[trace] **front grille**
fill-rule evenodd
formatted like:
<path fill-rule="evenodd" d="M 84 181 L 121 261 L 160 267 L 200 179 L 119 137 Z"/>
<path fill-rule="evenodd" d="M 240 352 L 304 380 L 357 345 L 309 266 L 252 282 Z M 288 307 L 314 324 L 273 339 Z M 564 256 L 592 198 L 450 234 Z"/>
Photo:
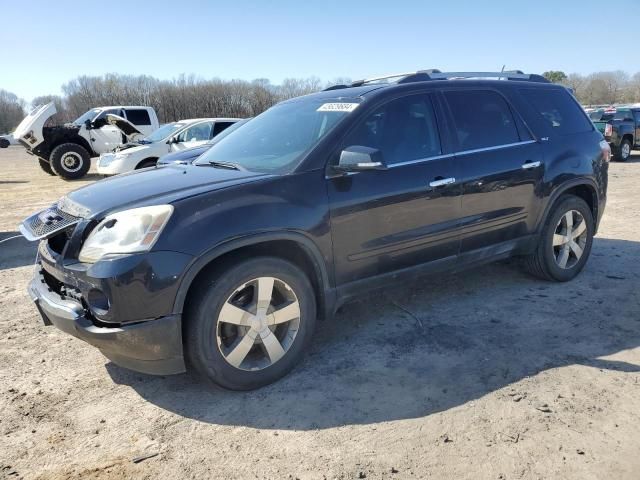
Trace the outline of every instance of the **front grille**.
<path fill-rule="evenodd" d="M 48 209 L 33 215 L 28 218 L 23 222 L 22 226 L 26 232 L 28 240 L 38 240 L 49 237 L 58 232 L 78 223 L 82 219 L 69 214 L 59 209 L 54 205 Z"/>

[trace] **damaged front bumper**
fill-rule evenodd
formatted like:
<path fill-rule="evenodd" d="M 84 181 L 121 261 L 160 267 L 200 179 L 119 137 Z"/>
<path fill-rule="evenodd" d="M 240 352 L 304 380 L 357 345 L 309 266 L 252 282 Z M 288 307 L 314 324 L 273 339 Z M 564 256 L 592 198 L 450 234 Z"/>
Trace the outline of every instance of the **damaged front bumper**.
<path fill-rule="evenodd" d="M 109 359 L 119 366 L 143 373 L 160 375 L 181 373 L 185 371 L 181 337 L 181 315 L 177 314 L 137 322 L 130 324 L 115 326 L 104 325 L 95 321 L 81 303 L 73 299 L 61 297 L 47 285 L 41 265 L 37 264 L 35 275 L 28 287 L 29 294 L 41 315 L 45 325 L 51 325 L 96 347 Z"/>

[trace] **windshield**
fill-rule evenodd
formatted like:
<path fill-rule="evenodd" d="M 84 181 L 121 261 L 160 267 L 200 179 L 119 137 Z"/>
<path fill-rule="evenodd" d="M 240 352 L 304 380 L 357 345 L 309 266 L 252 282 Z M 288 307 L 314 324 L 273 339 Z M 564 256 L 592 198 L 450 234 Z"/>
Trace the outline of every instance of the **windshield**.
<path fill-rule="evenodd" d="M 170 136 L 186 125 L 183 123 L 170 123 L 160 127 L 156 130 L 150 135 L 143 140 L 148 143 L 152 143 L 161 141 Z"/>
<path fill-rule="evenodd" d="M 283 171 L 291 167 L 307 152 L 335 127 L 337 123 L 358 106 L 359 99 L 330 103 L 316 99 L 305 99 L 276 105 L 252 120 L 234 134 L 226 136 L 200 157 L 194 164 L 205 165 L 215 162 L 235 164 L 248 170 L 267 172 Z"/>
<path fill-rule="evenodd" d="M 88 111 L 76 119 L 73 123 L 73 124 L 81 126 L 82 125 L 88 120 L 93 121 L 95 117 L 99 114 L 100 110 L 101 109 L 93 109 Z"/>

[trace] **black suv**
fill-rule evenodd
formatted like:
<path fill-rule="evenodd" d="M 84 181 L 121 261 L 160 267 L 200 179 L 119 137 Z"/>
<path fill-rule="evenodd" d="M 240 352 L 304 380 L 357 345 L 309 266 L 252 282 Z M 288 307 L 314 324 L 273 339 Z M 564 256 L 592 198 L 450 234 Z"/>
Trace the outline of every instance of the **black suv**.
<path fill-rule="evenodd" d="M 114 363 L 152 375 L 185 372 L 185 364 L 222 386 L 232 389 L 252 389 L 272 382 L 289 372 L 309 346 L 317 317 L 331 316 L 339 305 L 355 295 L 414 275 L 459 269 L 510 256 L 520 256 L 535 275 L 553 281 L 569 281 L 584 268 L 605 205 L 610 148 L 567 89 L 549 83 L 537 74 L 421 71 L 410 74 L 355 82 L 278 104 L 236 130 L 191 165 L 162 167 L 110 178 L 72 192 L 50 208 L 25 220 L 20 229 L 27 238 L 40 241 L 35 276 L 28 289 L 44 321 L 99 348 Z"/>

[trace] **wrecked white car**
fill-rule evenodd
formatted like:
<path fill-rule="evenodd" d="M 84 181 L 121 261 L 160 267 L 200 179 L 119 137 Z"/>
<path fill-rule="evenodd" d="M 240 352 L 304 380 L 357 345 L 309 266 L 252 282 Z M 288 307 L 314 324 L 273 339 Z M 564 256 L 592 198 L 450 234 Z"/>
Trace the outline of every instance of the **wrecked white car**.
<path fill-rule="evenodd" d="M 114 106 L 93 108 L 71 123 L 54 126 L 44 126 L 48 119 L 57 112 L 53 103 L 35 107 L 31 112 L 20 124 L 13 134 L 15 139 L 26 148 L 29 153 L 38 157 L 41 168 L 50 175 L 57 175 L 65 179 L 75 179 L 83 177 L 89 170 L 92 157 L 96 157 L 126 143 L 135 141 L 151 134 L 159 125 L 155 110 L 151 107 L 139 106 Z"/>

